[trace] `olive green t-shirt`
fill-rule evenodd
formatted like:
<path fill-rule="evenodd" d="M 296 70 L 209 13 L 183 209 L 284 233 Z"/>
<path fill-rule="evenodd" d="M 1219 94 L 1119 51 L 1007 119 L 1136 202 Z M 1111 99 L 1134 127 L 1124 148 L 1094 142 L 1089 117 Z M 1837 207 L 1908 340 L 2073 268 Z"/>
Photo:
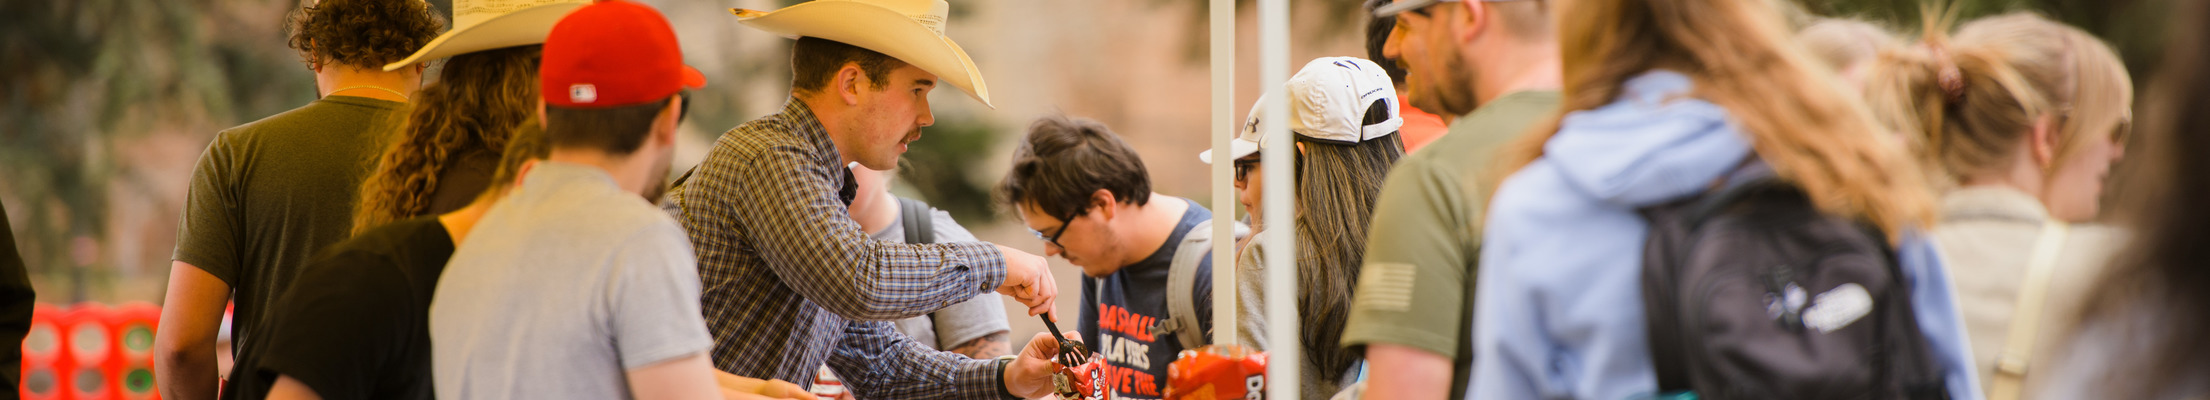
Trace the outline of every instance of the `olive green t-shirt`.
<path fill-rule="evenodd" d="M 263 310 L 274 300 L 316 251 L 347 238 L 359 185 L 371 170 L 379 136 L 402 103 L 360 97 L 330 96 L 282 113 L 222 131 L 205 150 L 195 167 L 180 220 L 173 259 L 192 265 L 226 282 L 233 290 L 232 339 L 241 365 L 253 365 L 246 359 L 255 344 L 255 327 L 262 326 Z"/>
<path fill-rule="evenodd" d="M 1561 100 L 1558 91 L 1523 91 L 1503 95 L 1455 121 L 1446 135 L 1399 162 L 1389 174 L 1377 203 L 1352 310 L 1342 338 L 1345 347 L 1384 343 L 1425 350 L 1449 357 L 1458 357 L 1459 341 L 1470 338 L 1464 299 L 1476 267 L 1480 241 L 1480 215 L 1485 209 L 1487 171 L 1493 164 L 1492 152 L 1521 135 L 1532 123 L 1554 112 Z"/>

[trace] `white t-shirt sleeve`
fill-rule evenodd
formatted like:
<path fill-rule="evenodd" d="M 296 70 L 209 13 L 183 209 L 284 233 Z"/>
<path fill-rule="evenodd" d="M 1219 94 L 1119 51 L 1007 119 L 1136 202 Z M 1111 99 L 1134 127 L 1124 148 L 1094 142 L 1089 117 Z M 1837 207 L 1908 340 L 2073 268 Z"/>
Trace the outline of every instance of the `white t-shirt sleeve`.
<path fill-rule="evenodd" d="M 710 350 L 713 342 L 701 313 L 699 300 L 701 283 L 692 250 L 684 233 L 671 222 L 647 228 L 616 250 L 609 262 L 610 266 L 607 298 L 609 331 L 625 371 Z"/>

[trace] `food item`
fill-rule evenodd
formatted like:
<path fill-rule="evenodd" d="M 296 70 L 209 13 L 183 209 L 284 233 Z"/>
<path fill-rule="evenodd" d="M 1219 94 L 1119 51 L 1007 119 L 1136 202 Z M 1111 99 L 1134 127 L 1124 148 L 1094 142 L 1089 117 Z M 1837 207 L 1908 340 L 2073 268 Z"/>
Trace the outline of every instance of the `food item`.
<path fill-rule="evenodd" d="M 1266 354 L 1235 345 L 1215 345 L 1181 352 L 1175 361 L 1169 365 L 1169 379 L 1165 399 L 1172 400 L 1264 399 Z"/>

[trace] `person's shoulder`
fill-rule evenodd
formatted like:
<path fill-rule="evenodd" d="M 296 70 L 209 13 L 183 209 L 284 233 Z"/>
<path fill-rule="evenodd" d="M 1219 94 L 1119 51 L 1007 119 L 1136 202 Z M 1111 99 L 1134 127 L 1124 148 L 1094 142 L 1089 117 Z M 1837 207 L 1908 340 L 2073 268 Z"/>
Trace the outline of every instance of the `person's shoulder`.
<path fill-rule="evenodd" d="M 743 123 L 723 133 L 716 141 L 714 153 L 752 157 L 765 154 L 772 148 L 800 143 L 797 137 L 790 132 L 795 128 L 785 115 L 777 113 L 765 116 Z"/>
<path fill-rule="evenodd" d="M 331 286 L 328 290 L 347 291 L 351 289 L 380 290 L 403 281 L 406 264 L 418 258 L 419 253 L 429 253 L 428 258 L 446 258 L 453 252 L 451 238 L 433 215 L 396 221 L 367 231 L 331 246 L 301 271 L 300 282 L 318 281 L 344 284 Z"/>

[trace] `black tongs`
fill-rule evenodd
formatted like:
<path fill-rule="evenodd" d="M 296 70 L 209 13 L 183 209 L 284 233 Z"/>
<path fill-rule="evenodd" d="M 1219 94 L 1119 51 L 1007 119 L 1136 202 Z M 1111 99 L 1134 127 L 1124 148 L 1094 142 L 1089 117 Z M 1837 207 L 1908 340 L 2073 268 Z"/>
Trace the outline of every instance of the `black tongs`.
<path fill-rule="evenodd" d="M 1059 353 L 1055 359 L 1062 365 L 1068 368 L 1073 368 L 1089 363 L 1087 355 L 1089 351 L 1082 343 L 1068 338 L 1055 324 L 1054 319 L 1050 313 L 1041 314 L 1044 323 L 1059 345 Z"/>

